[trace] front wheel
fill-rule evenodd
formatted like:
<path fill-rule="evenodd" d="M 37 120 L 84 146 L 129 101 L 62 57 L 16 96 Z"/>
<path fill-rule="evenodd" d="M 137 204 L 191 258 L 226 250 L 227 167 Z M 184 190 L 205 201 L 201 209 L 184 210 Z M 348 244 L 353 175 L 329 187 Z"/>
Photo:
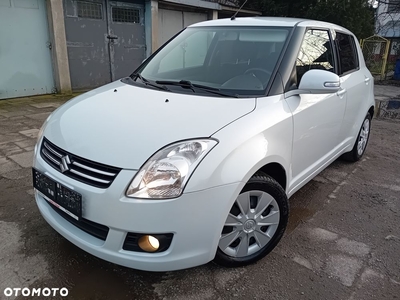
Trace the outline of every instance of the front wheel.
<path fill-rule="evenodd" d="M 267 175 L 259 173 L 253 176 L 248 182 L 243 189 L 233 205 L 226 219 L 221 235 L 216 255 L 214 261 L 218 264 L 228 267 L 237 267 L 247 265 L 257 261 L 267 255 L 276 246 L 283 235 L 288 221 L 289 206 L 286 194 L 282 187 L 272 178 Z"/>
<path fill-rule="evenodd" d="M 359 160 L 363 155 L 366 149 L 368 142 L 370 133 L 371 121 L 371 117 L 370 113 L 367 113 L 360 130 L 352 150 L 350 152 L 343 154 L 343 158 L 348 161 L 355 162 Z"/>

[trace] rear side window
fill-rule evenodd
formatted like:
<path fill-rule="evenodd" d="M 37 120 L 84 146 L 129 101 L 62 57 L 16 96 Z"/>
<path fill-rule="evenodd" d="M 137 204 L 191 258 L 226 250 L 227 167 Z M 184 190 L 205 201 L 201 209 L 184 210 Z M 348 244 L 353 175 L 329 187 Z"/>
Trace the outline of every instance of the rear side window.
<path fill-rule="evenodd" d="M 339 71 L 339 75 L 353 71 L 357 70 L 359 67 L 358 55 L 357 55 L 355 43 L 354 38 L 350 35 L 339 32 L 337 32 L 335 41 L 338 51 L 340 69 Z"/>

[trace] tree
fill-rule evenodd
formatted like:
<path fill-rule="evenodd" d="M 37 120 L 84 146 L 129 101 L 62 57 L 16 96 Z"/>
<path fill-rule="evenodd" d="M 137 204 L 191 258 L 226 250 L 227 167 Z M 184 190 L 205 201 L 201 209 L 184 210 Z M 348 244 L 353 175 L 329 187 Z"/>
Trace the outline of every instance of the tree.
<path fill-rule="evenodd" d="M 372 7 L 371 0 L 251 0 L 245 5 L 249 8 L 261 11 L 263 15 L 270 16 L 297 17 L 331 22 L 342 26 L 350 30 L 359 38 L 364 38 L 370 36 L 374 33 L 374 8 Z"/>

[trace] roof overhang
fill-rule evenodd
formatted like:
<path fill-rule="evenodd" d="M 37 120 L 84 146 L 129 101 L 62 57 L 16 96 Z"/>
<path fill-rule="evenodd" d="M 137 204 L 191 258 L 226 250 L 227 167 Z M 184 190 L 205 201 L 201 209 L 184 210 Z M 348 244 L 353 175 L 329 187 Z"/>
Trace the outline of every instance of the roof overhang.
<path fill-rule="evenodd" d="M 262 15 L 262 13 L 257 11 L 245 9 L 241 9 L 240 12 L 243 15 Z M 221 10 L 224 11 L 235 12 L 239 9 L 238 8 L 224 5 L 219 5 L 221 6 Z"/>
<path fill-rule="evenodd" d="M 194 7 L 205 9 L 216 10 L 221 10 L 221 5 L 217 3 L 205 1 L 197 0 L 164 0 L 161 2 L 167 3 L 180 5 Z"/>
<path fill-rule="evenodd" d="M 178 5 L 181 6 L 188 6 L 193 8 L 197 8 L 213 10 L 221 11 L 226 12 L 235 12 L 240 8 L 224 5 L 222 5 L 216 2 L 205 1 L 199 0 L 162 0 L 160 2 Z M 243 9 L 240 11 L 241 15 L 261 15 L 261 12 L 254 11 L 252 10 Z"/>

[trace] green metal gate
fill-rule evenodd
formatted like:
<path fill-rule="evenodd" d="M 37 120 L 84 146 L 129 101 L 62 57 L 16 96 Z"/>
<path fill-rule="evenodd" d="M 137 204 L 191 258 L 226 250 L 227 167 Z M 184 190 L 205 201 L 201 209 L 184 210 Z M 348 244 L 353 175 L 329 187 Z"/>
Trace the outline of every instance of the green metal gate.
<path fill-rule="evenodd" d="M 0 0 L 0 99 L 19 97 L 42 94 L 49 94 L 55 92 L 55 85 L 53 74 L 51 54 L 51 46 L 47 18 L 46 6 L 48 1 L 44 0 L 36 0 L 22 1 L 12 0 L 4 1 Z"/>

